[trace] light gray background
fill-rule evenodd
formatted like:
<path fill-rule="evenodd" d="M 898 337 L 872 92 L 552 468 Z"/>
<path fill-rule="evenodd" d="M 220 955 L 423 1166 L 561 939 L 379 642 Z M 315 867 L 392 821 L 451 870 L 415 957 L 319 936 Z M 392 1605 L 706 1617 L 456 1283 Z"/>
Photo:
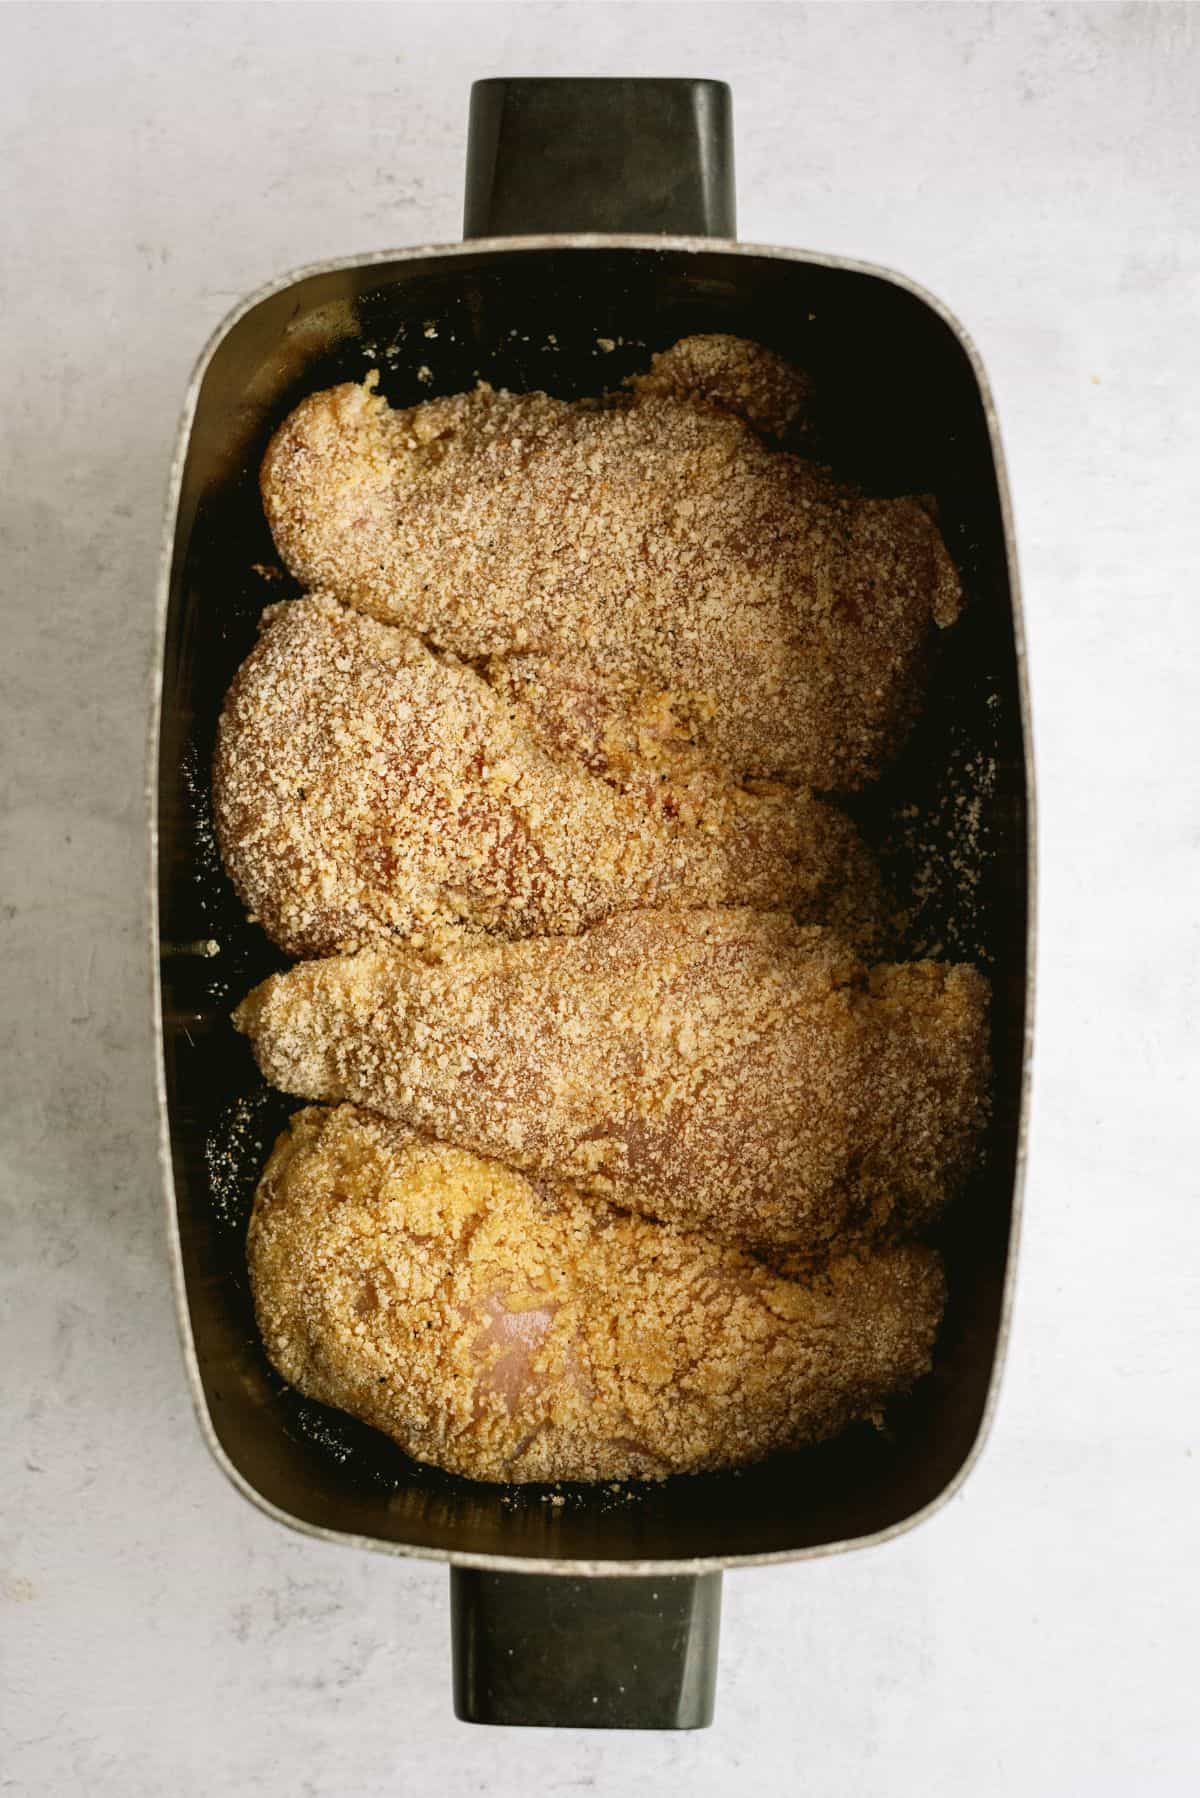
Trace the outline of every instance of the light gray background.
<path fill-rule="evenodd" d="M 3 765 L 4 1206 L 2 1630 L 4 1635 L 3 1791 L 98 1798 L 574 1792 L 992 1795 L 1193 1793 L 1200 1775 L 1195 1721 L 1199 1221 L 1197 1159 L 1198 372 L 1200 368 L 1200 11 L 1167 6 L 215 6 L 0 8 Z M 901 267 L 944 298 L 973 331 L 994 380 L 1009 455 L 1027 603 L 1041 788 L 1041 987 L 1030 1188 L 1013 1351 L 993 1440 L 965 1493 L 917 1533 L 873 1553 L 728 1578 L 718 1721 L 699 1737 L 473 1732 L 450 1718 L 445 1573 L 293 1538 L 244 1504 L 206 1458 L 185 1395 L 168 1286 L 154 1157 L 143 884 L 143 743 L 160 507 L 180 397 L 199 346 L 244 290 L 309 259 L 457 236 L 467 84 L 503 72 L 708 74 L 734 83 L 742 237 L 825 249 Z"/>

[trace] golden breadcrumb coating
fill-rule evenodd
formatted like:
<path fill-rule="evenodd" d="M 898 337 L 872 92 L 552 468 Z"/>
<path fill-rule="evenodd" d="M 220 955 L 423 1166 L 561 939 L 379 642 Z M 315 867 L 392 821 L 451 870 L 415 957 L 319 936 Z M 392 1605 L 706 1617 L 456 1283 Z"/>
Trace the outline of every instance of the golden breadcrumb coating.
<path fill-rule="evenodd" d="M 746 421 L 718 404 L 743 382 L 748 414 L 776 426 L 795 404 L 763 370 L 764 351 L 735 341 L 724 358 L 685 339 L 636 389 L 604 406 L 479 388 L 395 412 L 367 386 L 344 385 L 306 398 L 275 433 L 262 466 L 261 494 L 280 554 L 301 581 L 472 661 L 521 659 L 517 680 L 525 706 L 538 715 L 543 683 L 569 678 L 604 695 L 619 742 L 635 741 L 646 717 L 668 716 L 677 741 L 739 778 L 777 777 L 828 790 L 855 789 L 877 774 L 916 714 L 933 626 L 953 623 L 961 600 L 958 578 L 935 524 L 920 500 L 867 498 L 810 463 L 770 446 Z M 561 734 L 571 713 L 550 696 L 551 732 Z"/>
<path fill-rule="evenodd" d="M 302 1098 L 353 1101 L 437 1137 L 589 1196 L 733 1242 L 822 1250 L 849 1226 L 863 1237 L 927 1223 L 958 1186 L 972 1159 L 986 1110 L 986 981 L 972 968 L 923 963 L 868 969 L 838 937 L 779 914 L 733 911 L 619 914 L 578 937 L 512 943 L 459 937 L 422 951 L 395 948 L 301 965 L 261 983 L 234 1014 L 268 1081 Z"/>
<path fill-rule="evenodd" d="M 224 862 L 242 900 L 276 943 L 293 955 L 319 955 L 453 925 L 514 937 L 575 933 L 619 908 L 729 904 L 795 908 L 804 919 L 833 923 L 859 942 L 871 943 L 883 911 L 876 868 L 848 819 L 810 794 L 783 787 L 749 792 L 698 767 L 671 766 L 632 746 L 623 761 L 620 788 L 548 745 L 518 704 L 496 692 L 471 666 L 430 652 L 414 637 L 317 596 L 268 608 L 257 644 L 226 697 L 214 762 L 214 817 Z"/>
<path fill-rule="evenodd" d="M 808 375 L 763 345 L 723 333 L 693 334 L 653 357 L 649 371 L 631 377 L 626 385 L 638 396 L 669 396 L 704 404 L 737 415 L 763 435 L 775 438 L 795 438 L 808 428 L 813 404 L 813 385 Z"/>
<path fill-rule="evenodd" d="M 833 1435 L 855 1420 L 876 1417 L 884 1401 L 927 1371 L 945 1294 L 940 1264 L 932 1250 L 910 1245 L 838 1260 L 801 1282 L 783 1280 L 733 1249 L 576 1200 L 549 1200 L 504 1166 L 411 1134 L 399 1126 L 348 1106 L 299 1112 L 274 1149 L 256 1196 L 247 1253 L 256 1309 L 267 1354 L 283 1377 L 309 1397 L 340 1407 L 388 1435 L 411 1456 L 473 1479 L 500 1481 L 602 1480 L 727 1468 Z"/>

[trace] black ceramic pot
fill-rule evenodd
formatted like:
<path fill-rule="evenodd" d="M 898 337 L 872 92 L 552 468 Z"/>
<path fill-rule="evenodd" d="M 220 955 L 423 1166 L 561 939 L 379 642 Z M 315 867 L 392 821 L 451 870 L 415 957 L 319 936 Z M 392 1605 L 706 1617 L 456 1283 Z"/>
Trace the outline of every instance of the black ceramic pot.
<path fill-rule="evenodd" d="M 207 1443 L 236 1487 L 279 1521 L 327 1539 L 450 1563 L 458 1714 L 480 1722 L 670 1728 L 711 1720 L 722 1570 L 877 1543 L 924 1518 L 963 1481 L 993 1410 L 1011 1296 L 1030 1027 L 1032 793 L 1020 615 L 1010 517 L 994 411 L 978 356 L 948 311 L 900 275 L 828 256 L 735 243 L 729 90 L 712 81 L 508 81 L 477 83 L 471 104 L 465 243 L 336 261 L 284 277 L 239 306 L 204 351 L 188 393 L 172 480 L 160 591 L 161 677 L 154 744 L 151 817 L 163 1166 L 188 1374 Z M 305 392 L 379 368 L 384 392 L 401 405 L 488 379 L 573 396 L 601 391 L 685 332 L 732 331 L 770 344 L 814 373 L 825 397 L 829 457 L 878 491 L 934 493 L 946 539 L 962 570 L 969 608 L 943 648 L 925 717 L 895 767 L 859 807 L 863 826 L 905 881 L 921 874 L 916 939 L 982 962 L 994 982 L 995 1121 L 986 1165 L 941 1232 L 952 1294 L 933 1375 L 874 1428 L 743 1471 L 623 1490 L 508 1488 L 466 1483 L 415 1465 L 371 1432 L 288 1393 L 267 1366 L 254 1329 L 243 1264 L 244 1221 L 255 1175 L 289 1105 L 264 1090 L 229 1007 L 280 959 L 242 915 L 216 860 L 207 813 L 207 772 L 218 709 L 264 604 L 295 589 L 261 574 L 276 560 L 257 499 L 256 470 L 269 433 Z"/>

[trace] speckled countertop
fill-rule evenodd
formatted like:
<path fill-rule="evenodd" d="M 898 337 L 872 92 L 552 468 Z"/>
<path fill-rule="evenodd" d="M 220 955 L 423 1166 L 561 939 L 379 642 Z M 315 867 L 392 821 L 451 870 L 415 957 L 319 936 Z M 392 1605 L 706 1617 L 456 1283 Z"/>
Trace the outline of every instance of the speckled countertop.
<path fill-rule="evenodd" d="M 1200 1780 L 1193 1698 L 1197 1605 L 1200 1218 L 1195 1157 L 1200 611 L 1197 607 L 1196 410 L 1200 371 L 1200 9 L 1168 6 L 213 6 L 0 8 L 3 703 L 3 1250 L 0 1790 L 46 1798 L 183 1798 L 630 1791 L 991 1798 L 1193 1793 Z M 975 335 L 994 382 L 1010 461 L 1026 591 L 1041 790 L 1041 989 L 1030 1185 L 1014 1344 L 994 1437 L 968 1487 L 931 1523 L 879 1551 L 729 1577 L 716 1727 L 696 1737 L 473 1731 L 450 1717 L 445 1573 L 292 1537 L 242 1502 L 208 1461 L 189 1408 L 175 1336 L 156 1180 L 143 895 L 143 754 L 160 507 L 178 407 L 198 347 L 243 292 L 301 262 L 458 234 L 466 92 L 474 76 L 513 73 L 708 73 L 734 84 L 742 237 L 822 248 L 903 268 L 945 299 Z"/>

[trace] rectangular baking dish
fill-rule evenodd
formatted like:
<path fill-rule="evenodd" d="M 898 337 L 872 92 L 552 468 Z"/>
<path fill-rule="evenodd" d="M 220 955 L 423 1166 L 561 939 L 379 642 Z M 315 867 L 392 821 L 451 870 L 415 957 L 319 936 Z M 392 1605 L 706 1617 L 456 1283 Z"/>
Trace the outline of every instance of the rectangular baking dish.
<path fill-rule="evenodd" d="M 204 350 L 188 391 L 171 482 L 160 589 L 160 675 L 153 758 L 151 817 L 163 1172 L 187 1370 L 204 1435 L 219 1465 L 240 1491 L 278 1521 L 327 1539 L 451 1564 L 457 1711 L 476 1721 L 688 1728 L 711 1718 L 721 1570 L 878 1543 L 928 1516 L 962 1481 L 977 1455 L 994 1407 L 1012 1292 L 1031 1026 L 1032 792 L 1028 710 L 1013 534 L 995 414 L 978 354 L 947 310 L 899 274 L 819 254 L 735 242 L 729 91 L 719 82 L 484 81 L 472 93 L 465 242 L 320 264 L 274 282 L 235 309 Z M 896 766 L 858 807 L 864 829 L 920 895 L 919 938 L 984 965 L 994 984 L 995 1117 L 985 1166 L 940 1232 L 952 1292 L 934 1373 L 876 1429 L 734 1474 L 686 1478 L 624 1492 L 483 1487 L 418 1467 L 358 1426 L 290 1395 L 268 1368 L 255 1335 L 242 1264 L 242 1227 L 255 1173 L 289 1106 L 266 1092 L 228 1017 L 231 1005 L 281 959 L 243 918 L 218 866 L 207 813 L 208 762 L 219 705 L 265 604 L 285 593 L 257 496 L 256 470 L 270 431 L 305 392 L 378 369 L 383 390 L 400 405 L 486 379 L 570 396 L 601 391 L 685 332 L 734 331 L 773 346 L 811 371 L 829 401 L 831 459 L 880 491 L 932 493 L 965 583 L 968 610 L 941 650 L 925 715 Z"/>

